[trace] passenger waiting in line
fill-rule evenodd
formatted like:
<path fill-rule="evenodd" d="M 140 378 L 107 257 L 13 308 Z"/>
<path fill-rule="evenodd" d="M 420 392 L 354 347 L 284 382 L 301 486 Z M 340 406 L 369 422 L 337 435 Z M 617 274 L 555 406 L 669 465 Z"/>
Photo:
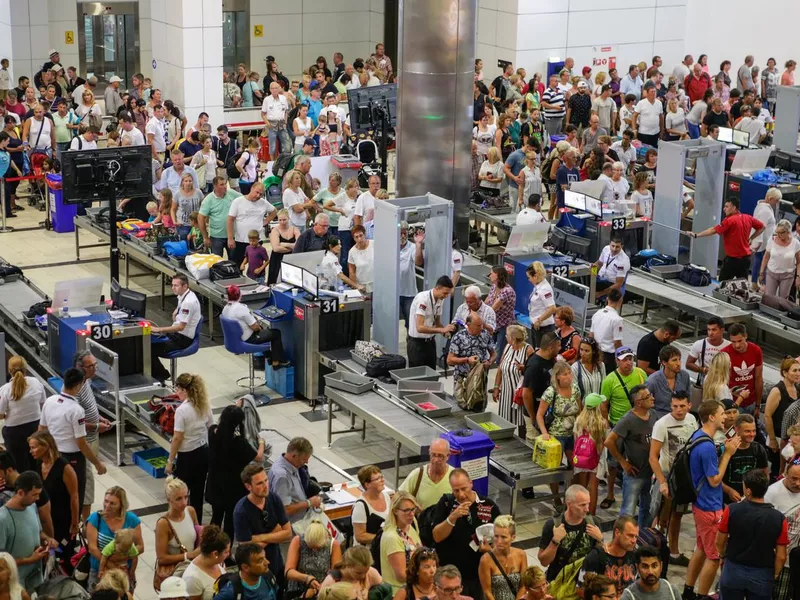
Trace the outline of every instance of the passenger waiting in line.
<path fill-rule="evenodd" d="M 314 593 L 318 592 L 328 572 L 342 561 L 342 550 L 338 540 L 331 540 L 331 534 L 319 519 L 314 519 L 306 528 L 302 535 L 295 535 L 289 545 L 286 562 L 287 595 L 302 594 L 308 590 Z"/>
<path fill-rule="evenodd" d="M 35 464 L 28 451 L 28 437 L 38 429 L 42 405 L 46 397 L 44 388 L 37 378 L 27 375 L 28 365 L 22 356 L 12 356 L 8 361 L 9 382 L 0 387 L 0 417 L 5 421 L 2 431 L 3 443 L 12 456 L 18 471 L 22 472 L 32 470 Z"/>
<path fill-rule="evenodd" d="M 408 492 L 412 495 L 423 510 L 436 504 L 443 495 L 451 492 L 449 480 L 449 475 L 454 468 L 447 463 L 450 455 L 450 446 L 448 440 L 441 438 L 434 438 L 429 447 L 430 462 L 411 471 L 398 489 Z"/>
<path fill-rule="evenodd" d="M 354 503 L 351 519 L 355 541 L 359 544 L 369 546 L 383 526 L 389 514 L 391 502 L 390 493 L 385 489 L 384 476 L 376 465 L 367 465 L 358 470 L 358 479 L 364 491 L 361 498 Z"/>

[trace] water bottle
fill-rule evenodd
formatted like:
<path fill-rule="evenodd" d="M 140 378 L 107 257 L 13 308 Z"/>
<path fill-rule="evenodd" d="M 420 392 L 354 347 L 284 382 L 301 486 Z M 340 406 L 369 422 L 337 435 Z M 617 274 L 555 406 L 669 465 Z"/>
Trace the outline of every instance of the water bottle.
<path fill-rule="evenodd" d="M 68 304 L 68 300 L 69 299 L 65 298 L 64 299 L 62 307 L 62 318 L 68 318 L 69 316 Z"/>
<path fill-rule="evenodd" d="M 337 277 L 337 290 L 340 294 L 344 293 L 344 286 L 343 282 L 339 279 Z"/>

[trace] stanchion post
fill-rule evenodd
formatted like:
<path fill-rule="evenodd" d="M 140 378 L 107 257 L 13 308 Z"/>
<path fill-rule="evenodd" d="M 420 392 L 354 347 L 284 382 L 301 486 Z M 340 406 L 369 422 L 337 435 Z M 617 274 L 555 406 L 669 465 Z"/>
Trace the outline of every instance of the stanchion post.
<path fill-rule="evenodd" d="M 13 228 L 7 227 L 6 202 L 6 197 L 5 178 L 0 176 L 0 233 L 10 232 L 13 231 Z"/>

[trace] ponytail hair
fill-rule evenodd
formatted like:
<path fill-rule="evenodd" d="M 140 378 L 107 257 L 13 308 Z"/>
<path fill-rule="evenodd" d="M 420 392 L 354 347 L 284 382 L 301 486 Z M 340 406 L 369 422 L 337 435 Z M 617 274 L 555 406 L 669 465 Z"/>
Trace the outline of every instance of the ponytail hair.
<path fill-rule="evenodd" d="M 27 390 L 28 384 L 25 375 L 27 368 L 27 364 L 24 358 L 20 356 L 14 356 L 9 359 L 8 366 L 8 371 L 11 376 L 11 399 L 15 401 L 19 400 Z"/>

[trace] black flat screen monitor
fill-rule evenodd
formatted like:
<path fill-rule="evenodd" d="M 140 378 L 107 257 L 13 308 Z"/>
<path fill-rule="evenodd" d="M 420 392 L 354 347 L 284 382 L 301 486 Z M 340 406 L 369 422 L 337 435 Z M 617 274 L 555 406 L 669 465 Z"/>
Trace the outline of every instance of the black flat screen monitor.
<path fill-rule="evenodd" d="M 303 274 L 302 276 L 303 268 L 284 262 L 281 265 L 281 281 L 296 287 L 301 288 L 303 285 Z"/>
<path fill-rule="evenodd" d="M 121 288 L 119 293 L 118 308 L 126 312 L 133 317 L 145 318 L 146 314 L 146 294 L 126 288 Z"/>
<path fill-rule="evenodd" d="M 360 133 L 381 129 L 381 111 L 388 117 L 387 127 L 396 127 L 397 117 L 397 87 L 395 83 L 371 87 L 365 87 L 352 90 L 348 90 L 348 105 L 351 130 L 355 133 Z"/>
<path fill-rule="evenodd" d="M 152 189 L 152 151 L 149 145 L 85 150 L 66 151 L 61 154 L 62 170 L 62 191 L 65 204 L 78 204 L 107 200 L 109 195 L 109 186 L 114 186 L 116 199 L 129 198 L 150 197 Z M 112 172 L 115 178 L 113 183 L 110 179 Z"/>
<path fill-rule="evenodd" d="M 598 218 L 602 218 L 602 203 L 600 199 L 593 198 L 585 194 L 586 212 Z"/>
<path fill-rule="evenodd" d="M 117 307 L 119 304 L 120 294 L 121 290 L 121 286 L 116 278 L 112 278 L 110 288 L 110 295 L 112 302 L 113 306 Z"/>
<path fill-rule="evenodd" d="M 564 194 L 565 206 L 572 209 L 582 211 L 586 211 L 586 199 L 585 195 L 580 193 L 569 190 L 565 190 Z"/>
<path fill-rule="evenodd" d="M 319 285 L 317 276 L 307 270 L 303 269 L 302 272 L 302 287 L 305 292 L 309 294 L 314 298 L 318 297 L 319 290 L 318 287 Z"/>

